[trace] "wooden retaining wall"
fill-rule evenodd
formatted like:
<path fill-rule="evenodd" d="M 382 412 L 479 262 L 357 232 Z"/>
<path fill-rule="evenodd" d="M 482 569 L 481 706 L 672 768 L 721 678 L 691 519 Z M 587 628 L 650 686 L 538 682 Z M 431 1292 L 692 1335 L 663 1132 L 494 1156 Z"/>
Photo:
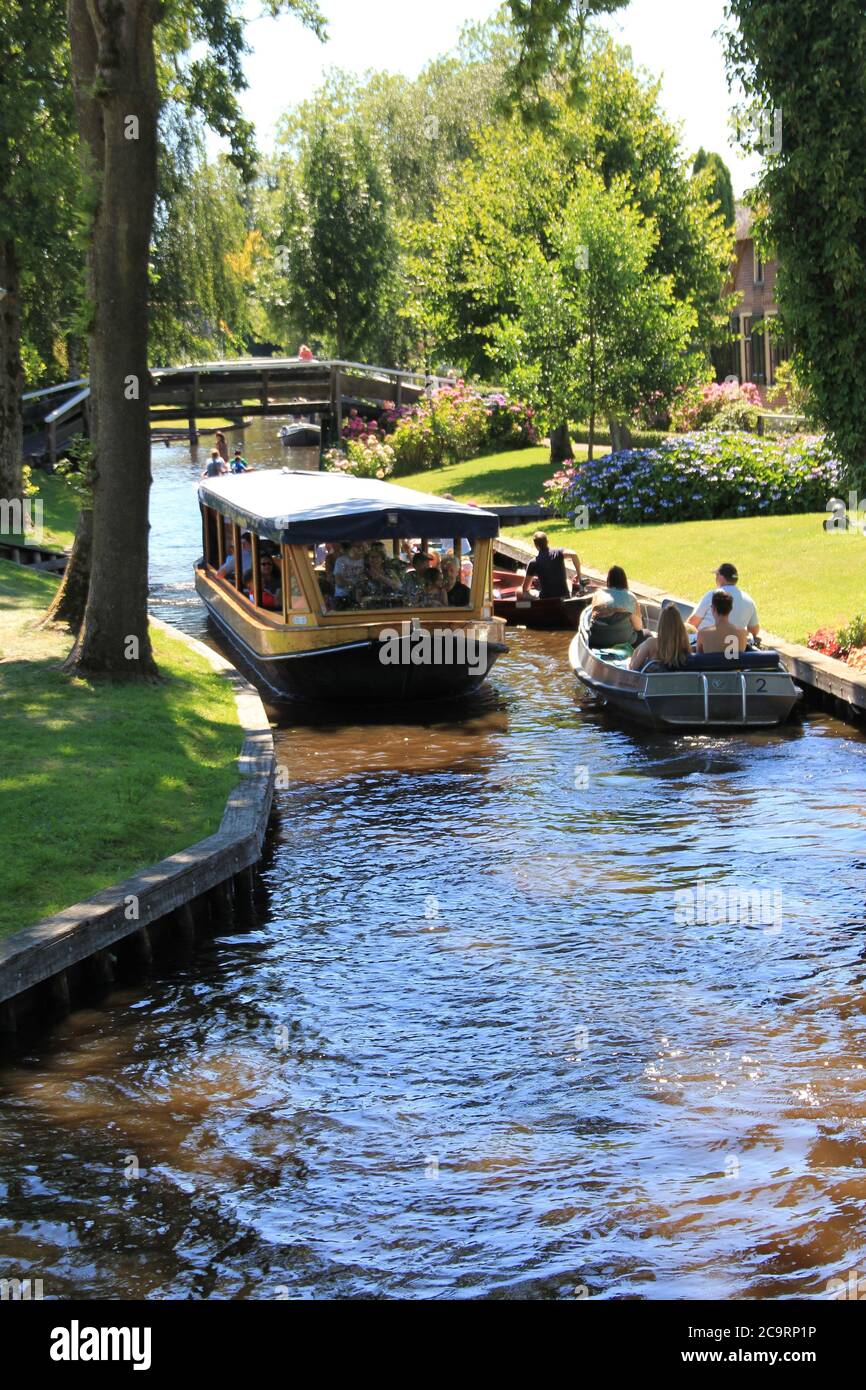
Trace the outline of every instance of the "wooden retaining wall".
<path fill-rule="evenodd" d="M 227 908 L 251 904 L 253 885 L 251 867 L 260 859 L 272 803 L 275 772 L 274 744 L 270 724 L 258 692 L 219 653 L 153 617 L 150 622 L 206 658 L 232 685 L 244 738 L 238 761 L 239 780 L 228 797 L 218 832 L 82 902 L 0 941 L 0 1032 L 13 1032 L 21 1018 L 35 1011 L 64 1012 L 77 997 L 93 997 L 110 987 L 118 967 L 149 963 L 155 946 L 187 944 Z"/>
<path fill-rule="evenodd" d="M 812 701 L 852 724 L 860 725 L 866 721 L 866 673 L 854 671 L 845 663 L 761 629 L 761 640 L 764 645 L 778 651 L 789 673 Z M 494 547 L 515 560 L 524 563 L 535 556 L 535 547 L 517 537 L 499 537 Z M 698 600 L 684 600 L 661 589 L 636 582 L 630 582 L 630 588 L 638 598 L 658 602 L 668 599 L 689 606 Z M 582 573 L 592 581 L 604 584 L 606 575 L 582 565 Z"/>

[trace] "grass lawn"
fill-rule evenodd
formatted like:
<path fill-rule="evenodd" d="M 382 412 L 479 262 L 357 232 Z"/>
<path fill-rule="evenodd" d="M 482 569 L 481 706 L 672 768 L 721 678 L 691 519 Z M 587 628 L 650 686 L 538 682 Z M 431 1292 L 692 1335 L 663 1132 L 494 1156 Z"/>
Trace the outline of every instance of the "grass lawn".
<path fill-rule="evenodd" d="M 548 448 L 534 447 L 476 458 L 468 462 L 395 478 L 393 482 L 427 492 L 452 493 L 457 499 L 493 503 L 536 503 L 541 496 L 544 482 L 552 473 Z M 586 446 L 575 445 L 575 457 L 586 458 Z"/>
<path fill-rule="evenodd" d="M 60 477 L 34 468 L 31 477 L 33 483 L 38 489 L 38 493 L 30 500 L 32 517 L 35 523 L 38 519 L 34 506 L 37 501 L 42 501 L 42 521 L 43 533 L 41 537 L 28 534 L 23 539 L 28 543 L 49 549 L 60 550 L 71 548 L 77 523 L 78 507 L 76 499 L 72 491 Z"/>
<path fill-rule="evenodd" d="M 152 634 L 157 660 L 166 680 L 158 686 L 110 687 L 68 678 L 58 669 L 72 642 L 64 631 L 40 629 L 33 624 L 51 598 L 56 581 L 42 574 L 0 561 L 0 716 L 4 753 L 0 774 L 0 818 L 3 828 L 0 862 L 0 936 L 11 934 L 218 830 L 228 792 L 235 784 L 242 737 L 231 687 L 200 657 L 158 631 Z"/>
<path fill-rule="evenodd" d="M 856 533 L 825 533 L 821 527 L 826 513 L 812 514 L 626 527 L 607 525 L 576 532 L 567 522 L 548 520 L 543 525 L 554 543 L 568 543 L 588 566 L 605 571 L 613 562 L 622 564 L 631 578 L 695 600 L 712 585 L 715 566 L 724 560 L 737 564 L 743 585 L 755 598 L 763 627 L 793 641 L 801 642 L 818 627 L 840 625 L 866 609 L 866 538 Z M 551 470 L 545 449 L 537 448 L 501 454 L 394 480 L 425 492 L 451 492 L 457 498 L 496 503 L 538 501 Z M 509 534 L 529 539 L 538 524 L 508 527 Z"/>

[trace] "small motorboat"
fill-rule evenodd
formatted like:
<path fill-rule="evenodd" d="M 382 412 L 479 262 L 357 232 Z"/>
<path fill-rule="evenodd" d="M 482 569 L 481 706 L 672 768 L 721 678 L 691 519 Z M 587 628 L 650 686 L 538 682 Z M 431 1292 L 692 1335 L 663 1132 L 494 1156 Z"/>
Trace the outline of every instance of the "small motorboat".
<path fill-rule="evenodd" d="M 600 649 L 589 647 L 590 610 L 586 610 L 569 648 L 569 661 L 577 678 L 612 708 L 635 721 L 658 728 L 771 727 L 786 721 L 802 694 L 786 670 L 777 651 L 760 648 L 747 650 L 734 662 L 722 654 L 693 654 L 681 670 L 671 671 L 654 662 L 642 671 L 630 670 L 631 646 Z M 653 603 L 641 604 L 644 629 L 654 632 L 662 605 Z M 692 610 L 685 604 L 676 604 L 685 619 Z"/>
<path fill-rule="evenodd" d="M 520 591 L 526 574 L 502 569 L 494 569 L 494 614 L 510 625 L 519 625 L 538 630 L 575 630 L 578 626 L 581 614 L 591 601 L 591 593 L 578 592 L 567 598 L 544 599 L 531 595 L 523 596 Z"/>

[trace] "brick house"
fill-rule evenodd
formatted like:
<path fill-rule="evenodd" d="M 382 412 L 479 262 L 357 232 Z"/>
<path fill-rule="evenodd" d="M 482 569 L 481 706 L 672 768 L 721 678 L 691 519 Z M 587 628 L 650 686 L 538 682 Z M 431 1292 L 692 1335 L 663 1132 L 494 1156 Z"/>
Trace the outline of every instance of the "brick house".
<path fill-rule="evenodd" d="M 778 313 L 775 297 L 777 265 L 775 260 L 761 261 L 752 235 L 753 213 L 744 204 L 736 203 L 736 248 L 731 277 L 726 286 L 726 292 L 736 294 L 731 320 L 731 343 L 715 354 L 715 363 L 719 380 L 734 374 L 740 382 L 751 381 L 763 390 L 775 384 L 777 366 L 790 355 L 786 344 L 765 331 L 765 324 Z"/>

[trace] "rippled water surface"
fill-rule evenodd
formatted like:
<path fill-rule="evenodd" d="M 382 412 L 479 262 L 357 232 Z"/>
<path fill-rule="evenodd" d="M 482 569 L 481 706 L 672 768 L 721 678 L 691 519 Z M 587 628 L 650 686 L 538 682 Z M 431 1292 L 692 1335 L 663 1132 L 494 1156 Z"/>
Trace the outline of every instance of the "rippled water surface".
<path fill-rule="evenodd" d="M 46 1295 L 224 1297 L 326 1296 L 763 1297 L 820 1294 L 829 1276 L 864 1266 L 866 1182 L 866 914 L 864 910 L 866 745 L 858 733 L 817 715 L 768 735 L 656 738 L 612 720 L 576 689 L 566 662 L 567 635 L 517 633 L 477 702 L 400 720 L 273 712 L 288 785 L 279 790 L 257 921 L 232 921 L 191 959 L 69 1020 L 0 1067 L 0 1265 L 43 1277 Z M 156 454 L 154 607 L 195 632 L 205 628 L 188 576 L 198 537 L 189 454 Z M 698 885 L 763 890 L 773 911 L 757 920 L 690 922 L 681 907 Z"/>

